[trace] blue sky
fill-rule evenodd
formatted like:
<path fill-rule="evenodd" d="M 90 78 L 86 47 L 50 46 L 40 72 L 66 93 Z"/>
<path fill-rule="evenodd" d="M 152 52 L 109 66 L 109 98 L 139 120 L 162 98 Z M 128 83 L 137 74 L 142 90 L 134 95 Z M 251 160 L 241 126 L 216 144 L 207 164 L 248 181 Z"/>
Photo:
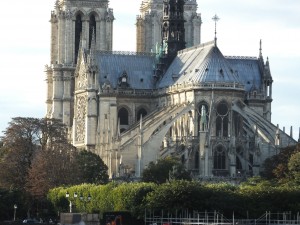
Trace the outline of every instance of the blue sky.
<path fill-rule="evenodd" d="M 259 50 L 259 40 L 262 39 L 263 45 L 263 54 L 265 59 L 269 57 L 272 75 L 274 80 L 273 89 L 272 120 L 273 124 L 279 124 L 281 128 L 285 126 L 288 134 L 292 125 L 294 129 L 294 138 L 297 139 L 300 125 L 300 15 L 300 1 L 294 0 L 225 0 L 198 0 L 198 11 L 201 15 L 203 20 L 202 31 L 202 43 L 212 40 L 214 36 L 214 23 L 211 18 L 216 14 L 221 18 L 218 24 L 218 46 L 224 55 L 245 56 L 258 56 Z M 25 117 L 43 117 L 46 112 L 46 90 L 44 66 L 49 63 L 50 51 L 50 13 L 53 8 L 55 0 L 18 0 L 14 1 L 4 1 L 1 5 L 3 10 L 0 15 L 1 24 L 0 47 L 0 74 L 1 78 L 0 99 L 0 131 L 4 131 L 12 117 L 20 116 Z M 141 0 L 110 0 L 110 5 L 114 10 L 116 19 L 114 23 L 114 50 L 135 51 L 135 18 L 138 13 Z"/>

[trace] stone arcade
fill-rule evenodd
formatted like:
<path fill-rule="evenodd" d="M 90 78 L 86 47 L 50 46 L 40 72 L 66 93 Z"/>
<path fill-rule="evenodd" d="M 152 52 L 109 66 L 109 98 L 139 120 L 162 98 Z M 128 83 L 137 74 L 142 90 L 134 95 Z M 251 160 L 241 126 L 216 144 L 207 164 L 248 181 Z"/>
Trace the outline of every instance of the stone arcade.
<path fill-rule="evenodd" d="M 51 14 L 51 63 L 46 68 L 48 89 L 47 96 L 47 117 L 60 119 L 69 127 L 70 138 L 74 146 L 94 152 L 100 155 L 108 167 L 110 177 L 134 176 L 140 177 L 142 171 L 150 162 L 169 155 L 177 156 L 195 177 L 229 176 L 234 177 L 238 174 L 258 175 L 262 168 L 262 162 L 267 158 L 277 153 L 281 147 L 297 143 L 294 139 L 271 123 L 272 86 L 273 82 L 268 61 L 263 59 L 261 42 L 258 57 L 225 57 L 218 47 L 216 39 L 208 43 L 200 44 L 201 18 L 197 11 L 197 0 L 146 0 L 142 1 L 139 15 L 136 22 L 137 36 L 137 53 L 112 52 L 113 24 L 115 17 L 108 0 L 56 0 L 55 9 Z"/>

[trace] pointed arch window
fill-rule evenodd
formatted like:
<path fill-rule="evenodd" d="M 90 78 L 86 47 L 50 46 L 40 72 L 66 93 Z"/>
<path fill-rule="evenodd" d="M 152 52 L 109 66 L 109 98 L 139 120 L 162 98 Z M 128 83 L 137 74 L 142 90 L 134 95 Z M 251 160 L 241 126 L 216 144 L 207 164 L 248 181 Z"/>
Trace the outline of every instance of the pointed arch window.
<path fill-rule="evenodd" d="M 96 19 L 94 15 L 92 15 L 90 16 L 89 25 L 89 48 L 91 48 L 92 38 L 93 40 L 93 34 L 96 41 Z"/>
<path fill-rule="evenodd" d="M 120 121 L 120 125 L 128 125 L 129 123 L 129 114 L 127 109 L 125 108 L 121 108 L 118 113 L 118 117 Z"/>
<path fill-rule="evenodd" d="M 147 111 L 143 108 L 142 108 L 138 110 L 137 115 L 137 121 L 138 121 L 142 118 L 140 117 L 144 118 L 147 114 Z"/>
<path fill-rule="evenodd" d="M 225 149 L 224 147 L 220 145 L 221 146 L 216 146 L 218 147 L 214 150 L 213 154 L 213 158 L 214 162 L 213 166 L 215 170 L 225 170 L 226 168 L 226 154 Z"/>
<path fill-rule="evenodd" d="M 239 113 L 235 112 L 233 112 L 233 117 L 234 133 L 236 137 L 238 137 L 243 135 L 243 118 Z"/>
<path fill-rule="evenodd" d="M 76 17 L 75 26 L 75 63 L 77 63 L 78 54 L 80 46 L 79 47 L 80 43 L 81 36 L 82 30 L 82 18 L 80 14 L 79 13 Z"/>

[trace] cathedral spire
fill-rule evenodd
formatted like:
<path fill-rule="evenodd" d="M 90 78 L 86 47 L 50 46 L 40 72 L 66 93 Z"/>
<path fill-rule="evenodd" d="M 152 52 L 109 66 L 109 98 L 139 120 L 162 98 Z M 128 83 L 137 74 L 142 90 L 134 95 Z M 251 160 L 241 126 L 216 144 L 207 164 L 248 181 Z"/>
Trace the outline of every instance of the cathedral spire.
<path fill-rule="evenodd" d="M 177 52 L 185 48 L 185 33 L 184 22 L 185 24 L 184 15 L 184 10 L 185 0 L 163 0 L 163 19 L 161 31 L 162 31 L 162 38 L 160 46 L 156 53 L 157 55 L 157 59 L 154 77 L 158 78 L 162 76 L 166 71 L 174 59 L 177 55 Z"/>
<path fill-rule="evenodd" d="M 212 19 L 215 23 L 215 39 L 214 37 L 215 46 L 217 46 L 217 23 L 220 19 L 217 15 L 216 13 L 215 15 Z"/>
<path fill-rule="evenodd" d="M 185 33 L 184 22 L 185 24 L 184 15 L 184 8 L 185 0 L 164 0 L 163 13 L 162 37 L 162 43 L 165 47 L 164 48 L 164 54 L 168 57 L 169 65 L 176 56 L 178 51 L 185 48 Z"/>
<path fill-rule="evenodd" d="M 262 40 L 260 38 L 260 44 L 259 53 L 259 57 L 262 58 Z"/>

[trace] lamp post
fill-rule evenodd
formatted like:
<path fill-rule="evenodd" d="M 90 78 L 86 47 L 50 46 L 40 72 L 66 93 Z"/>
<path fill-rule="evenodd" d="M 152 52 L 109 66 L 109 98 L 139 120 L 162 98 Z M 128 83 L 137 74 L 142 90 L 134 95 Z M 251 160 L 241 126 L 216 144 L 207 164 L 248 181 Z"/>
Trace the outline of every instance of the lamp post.
<path fill-rule="evenodd" d="M 89 193 L 87 197 L 85 197 L 81 194 L 79 198 L 81 202 L 82 201 L 84 204 L 84 209 L 86 212 L 86 203 L 91 201 L 91 196 Z"/>
<path fill-rule="evenodd" d="M 69 212 L 72 213 L 72 200 L 71 200 L 69 192 L 66 192 L 66 198 L 70 199 L 69 200 Z M 75 200 L 78 196 L 76 192 L 75 193 L 74 191 L 73 197 Z"/>
<path fill-rule="evenodd" d="M 14 204 L 14 222 L 16 219 L 16 214 L 17 206 L 18 205 Z"/>

